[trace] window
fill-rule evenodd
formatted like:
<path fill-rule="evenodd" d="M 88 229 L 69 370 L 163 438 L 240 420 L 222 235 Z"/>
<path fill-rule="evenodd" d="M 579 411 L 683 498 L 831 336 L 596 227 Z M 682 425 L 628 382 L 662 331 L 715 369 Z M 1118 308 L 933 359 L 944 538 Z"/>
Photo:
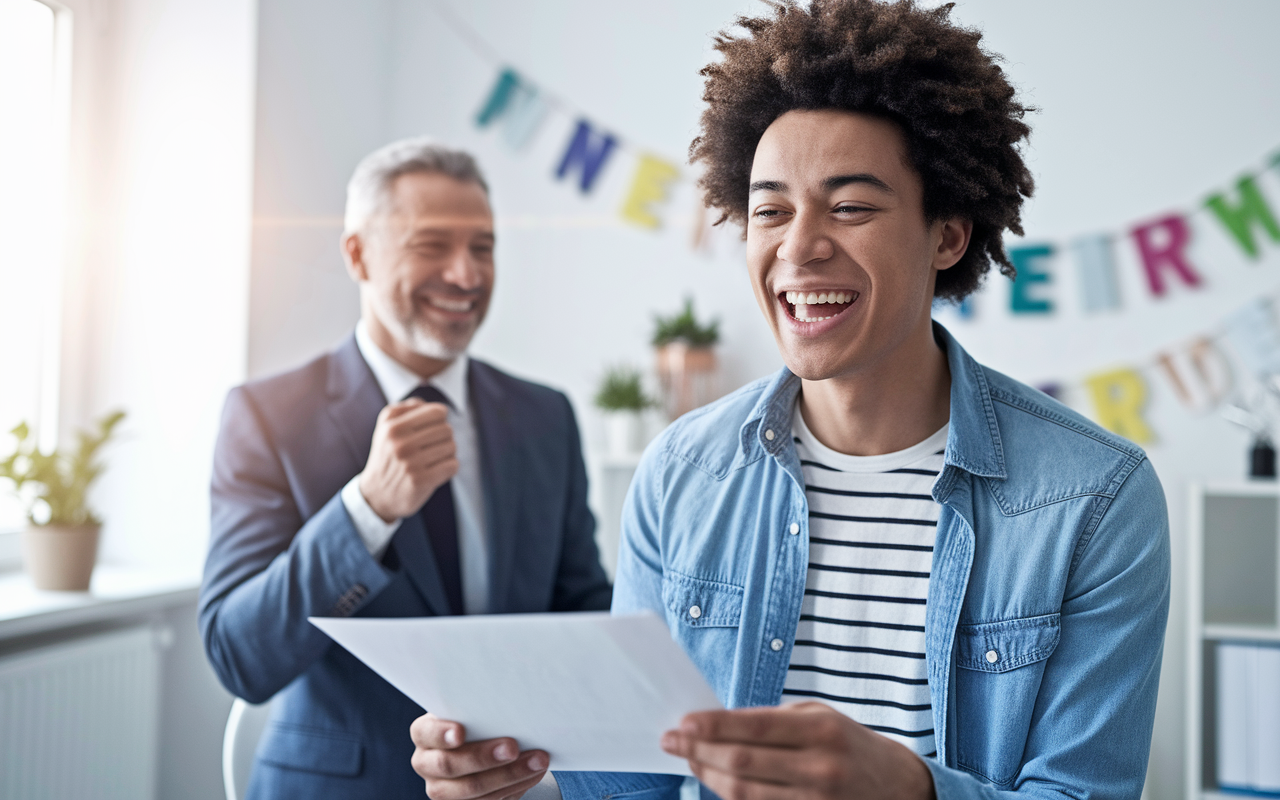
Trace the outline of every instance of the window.
<path fill-rule="evenodd" d="M 60 277 L 63 254 L 66 169 L 67 90 L 66 49 L 59 43 L 66 30 L 64 13 L 36 0 L 0 0 L 0 109 L 4 109 L 0 133 L 0 316 L 4 321 L 0 352 L 0 451 L 7 451 L 12 442 L 7 433 L 20 421 L 28 421 L 38 432 L 42 446 L 49 447 L 57 441 L 58 357 L 60 324 Z M 24 525 L 22 510 L 6 480 L 0 488 L 0 532 L 13 530 Z M 7 560 L 4 543 L 0 543 L 0 561 Z"/>

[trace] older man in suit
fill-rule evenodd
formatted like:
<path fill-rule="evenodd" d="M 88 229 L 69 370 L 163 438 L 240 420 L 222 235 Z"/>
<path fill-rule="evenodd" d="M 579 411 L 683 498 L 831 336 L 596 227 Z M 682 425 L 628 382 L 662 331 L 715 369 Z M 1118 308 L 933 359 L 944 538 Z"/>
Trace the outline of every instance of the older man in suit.
<path fill-rule="evenodd" d="M 349 272 L 360 288 L 362 316 L 356 330 L 338 348 L 293 371 L 237 387 L 228 396 L 216 452 L 212 491 L 212 536 L 200 601 L 200 624 L 208 658 L 227 689 L 255 704 L 274 697 L 271 721 L 259 745 L 249 797 L 421 797 L 424 785 L 411 768 L 409 726 L 423 710 L 307 622 L 307 616 L 388 617 L 606 609 L 611 593 L 594 544 L 578 430 L 570 404 L 560 392 L 515 378 L 465 355 L 468 344 L 487 312 L 494 280 L 494 225 L 484 180 L 471 156 L 417 138 L 394 143 L 366 157 L 350 180 L 342 247 Z"/>

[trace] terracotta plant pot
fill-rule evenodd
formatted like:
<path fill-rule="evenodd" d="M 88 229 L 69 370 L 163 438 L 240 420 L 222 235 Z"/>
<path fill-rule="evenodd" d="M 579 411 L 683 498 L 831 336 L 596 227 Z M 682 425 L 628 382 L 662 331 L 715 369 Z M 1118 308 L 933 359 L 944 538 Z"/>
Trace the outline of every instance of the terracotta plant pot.
<path fill-rule="evenodd" d="M 60 591 L 88 591 L 97 554 L 100 526 L 91 524 L 77 526 L 55 525 L 29 526 L 23 533 L 23 551 L 25 568 L 38 589 Z"/>
<path fill-rule="evenodd" d="M 682 342 L 674 342 L 656 348 L 657 369 L 662 395 L 663 407 L 669 419 L 673 420 L 687 412 L 717 399 L 717 360 L 713 347 L 690 347 Z"/>

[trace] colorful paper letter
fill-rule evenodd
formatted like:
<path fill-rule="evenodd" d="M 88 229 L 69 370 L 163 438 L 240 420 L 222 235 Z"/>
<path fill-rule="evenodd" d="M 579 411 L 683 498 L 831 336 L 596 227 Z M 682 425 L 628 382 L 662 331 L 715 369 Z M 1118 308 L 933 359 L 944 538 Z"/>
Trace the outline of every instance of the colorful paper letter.
<path fill-rule="evenodd" d="M 1205 203 L 1249 257 L 1255 259 L 1259 258 L 1259 249 L 1253 234 L 1254 224 L 1260 225 L 1274 243 L 1280 243 L 1280 227 L 1257 185 L 1254 176 L 1245 176 L 1236 183 L 1241 202 L 1233 205 L 1224 194 L 1214 194 Z"/>
<path fill-rule="evenodd" d="M 1083 306 L 1085 311 L 1090 313 L 1121 308 L 1121 302 L 1115 269 L 1112 245 L 1112 237 L 1109 233 L 1078 238 L 1070 246 L 1075 255 L 1083 294 Z"/>
<path fill-rule="evenodd" d="M 1146 386 L 1140 374 L 1134 370 L 1125 368 L 1093 376 L 1085 381 L 1093 400 L 1099 424 L 1111 431 L 1138 444 L 1145 444 L 1154 440 L 1154 434 L 1141 415 L 1148 395 Z"/>
<path fill-rule="evenodd" d="M 1231 316 L 1226 323 L 1226 334 L 1234 349 L 1248 368 L 1259 376 L 1280 375 L 1280 335 L 1270 303 L 1262 298 L 1252 302 Z"/>
<path fill-rule="evenodd" d="M 1011 311 L 1016 314 L 1043 314 L 1052 312 L 1053 304 L 1050 300 L 1032 298 L 1029 294 L 1030 287 L 1036 284 L 1051 283 L 1052 277 L 1051 273 L 1036 269 L 1039 263 L 1049 258 L 1055 252 L 1051 244 L 1044 244 L 1010 249 L 1008 255 L 1016 270 L 1016 276 L 1011 287 Z"/>
<path fill-rule="evenodd" d="M 476 118 L 477 127 L 484 128 L 501 119 L 504 140 L 510 148 L 518 150 L 526 144 L 541 123 L 548 109 L 547 104 L 535 86 L 525 81 L 512 69 L 504 68 Z"/>
<path fill-rule="evenodd" d="M 1203 414 L 1216 408 L 1227 395 L 1232 386 L 1232 376 L 1229 365 L 1222 353 L 1213 344 L 1211 340 L 1202 337 L 1195 340 L 1186 348 L 1171 352 L 1166 351 L 1158 355 L 1157 361 L 1181 402 L 1192 411 Z"/>
<path fill-rule="evenodd" d="M 1152 293 L 1158 297 L 1166 292 L 1162 269 L 1171 269 L 1189 286 L 1199 286 L 1202 280 L 1185 256 L 1184 250 L 1190 239 L 1190 230 L 1183 216 L 1174 214 L 1150 223 L 1135 227 L 1132 231 Z M 1163 237 L 1163 241 L 1158 241 L 1158 237 Z"/>
<path fill-rule="evenodd" d="M 575 132 L 566 150 L 556 173 L 557 179 L 563 179 L 573 167 L 580 166 L 581 171 L 579 184 L 582 193 L 589 193 L 606 161 L 617 144 L 615 137 L 610 134 L 596 134 L 587 120 L 583 119 L 578 121 Z"/>
<path fill-rule="evenodd" d="M 483 128 L 487 127 L 505 112 L 510 104 L 513 97 L 518 91 L 522 84 L 520 77 L 514 70 L 508 67 L 501 71 L 486 101 L 477 114 L 475 122 L 478 127 Z"/>
<path fill-rule="evenodd" d="M 669 162 L 648 154 L 641 154 L 631 186 L 620 212 L 623 219 L 639 226 L 654 229 L 661 227 L 661 219 L 654 214 L 653 207 L 667 200 L 670 185 L 680 174 L 679 169 Z"/>

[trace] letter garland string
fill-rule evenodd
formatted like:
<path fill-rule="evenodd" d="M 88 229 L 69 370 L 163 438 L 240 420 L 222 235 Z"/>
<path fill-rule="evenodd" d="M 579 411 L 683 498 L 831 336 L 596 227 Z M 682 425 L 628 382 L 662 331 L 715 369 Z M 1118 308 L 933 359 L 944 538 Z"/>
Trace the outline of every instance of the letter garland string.
<path fill-rule="evenodd" d="M 1258 405 L 1259 393 L 1280 392 L 1280 327 L 1275 316 L 1280 293 L 1258 297 L 1232 314 L 1216 328 L 1160 350 L 1150 361 L 1136 365 L 1112 368 L 1089 375 L 1078 383 L 1049 382 L 1036 387 L 1059 400 L 1075 400 L 1081 392 L 1087 397 L 1095 419 L 1106 428 L 1139 444 L 1150 444 L 1158 440 L 1144 415 L 1150 397 L 1147 375 L 1157 374 L 1168 384 L 1179 401 L 1194 414 L 1206 414 L 1222 408 L 1225 404 Z M 1243 381 L 1237 379 L 1222 344 L 1226 343 L 1246 372 Z M 1256 417 L 1266 417 L 1258 408 L 1248 409 Z"/>
<path fill-rule="evenodd" d="M 1231 189 L 1214 191 L 1199 209 L 1164 213 L 1128 227 L 1124 234 L 1097 233 L 1076 237 L 1064 245 L 1026 240 L 1007 249 L 1018 274 L 1010 289 L 1010 310 L 1015 317 L 1053 314 L 1056 302 L 1044 292 L 1053 284 L 1050 263 L 1065 251 L 1079 270 L 1083 309 L 1090 313 L 1122 308 L 1115 256 L 1117 243 L 1127 239 L 1134 249 L 1147 289 L 1156 299 L 1165 296 L 1171 284 L 1202 291 L 1206 282 L 1186 251 L 1193 239 L 1192 217 L 1201 211 L 1216 222 L 1250 262 L 1262 259 L 1264 249 L 1280 249 L 1280 224 L 1258 181 L 1267 170 L 1280 177 L 1280 151 L 1275 152 L 1261 170 L 1243 175 Z M 432 2 L 441 19 L 479 57 L 497 70 L 496 79 L 475 113 L 474 124 L 483 131 L 496 130 L 509 148 L 521 151 L 536 136 L 552 110 L 574 121 L 569 139 L 553 171 L 556 180 L 571 185 L 590 196 L 603 173 L 621 151 L 633 151 L 633 177 L 617 210 L 621 220 L 644 229 L 660 230 L 674 184 L 692 178 L 673 161 L 633 145 L 518 71 L 442 0 Z M 1280 332 L 1272 311 L 1279 297 L 1264 297 L 1236 313 L 1218 330 L 1161 352 L 1148 364 L 1106 371 L 1086 377 L 1081 385 L 1054 383 L 1039 387 L 1054 397 L 1082 387 L 1091 400 L 1096 417 L 1104 426 L 1138 443 L 1151 443 L 1156 437 L 1142 414 L 1149 396 L 1143 373 L 1156 371 L 1167 380 L 1182 403 L 1200 414 L 1219 408 L 1236 385 L 1218 342 L 1227 340 L 1248 369 L 1265 384 L 1280 374 Z M 696 251 L 707 248 L 708 215 L 699 210 L 690 244 Z M 961 317 L 973 317 L 973 303 L 968 301 L 958 308 Z"/>
<path fill-rule="evenodd" d="M 432 3 L 442 19 L 475 54 L 499 71 L 475 116 L 475 125 L 482 130 L 497 130 L 507 146 L 520 151 L 537 135 L 550 110 L 569 117 L 576 122 L 553 173 L 557 180 L 576 186 L 582 194 L 591 194 L 616 154 L 626 148 L 635 152 L 632 178 L 617 211 L 623 221 L 648 230 L 661 229 L 674 184 L 692 177 L 673 161 L 626 142 L 622 137 L 592 121 L 588 115 L 543 88 L 513 67 L 449 7 L 447 0 Z M 1127 239 L 1135 251 L 1148 291 L 1156 298 L 1164 297 L 1172 284 L 1203 290 L 1206 282 L 1186 252 L 1193 239 L 1192 212 L 1174 211 L 1131 225 L 1124 234 L 1094 233 L 1074 238 L 1064 245 L 1031 241 L 1009 246 L 1008 253 L 1018 273 L 1010 291 L 1009 310 L 1016 318 L 1054 313 L 1055 300 L 1045 295 L 1053 283 L 1049 264 L 1065 251 L 1079 270 L 1083 309 L 1089 313 L 1119 309 L 1122 305 L 1116 271 L 1116 245 Z M 1280 177 L 1280 151 L 1276 152 L 1261 171 L 1243 175 L 1232 188 L 1213 192 L 1198 211 L 1205 211 L 1252 262 L 1261 259 L 1265 247 L 1280 248 L 1280 224 L 1258 181 L 1268 168 Z M 707 214 L 699 214 L 690 244 L 697 250 L 706 246 Z M 960 315 L 970 317 L 975 313 L 972 304 L 961 304 Z"/>

